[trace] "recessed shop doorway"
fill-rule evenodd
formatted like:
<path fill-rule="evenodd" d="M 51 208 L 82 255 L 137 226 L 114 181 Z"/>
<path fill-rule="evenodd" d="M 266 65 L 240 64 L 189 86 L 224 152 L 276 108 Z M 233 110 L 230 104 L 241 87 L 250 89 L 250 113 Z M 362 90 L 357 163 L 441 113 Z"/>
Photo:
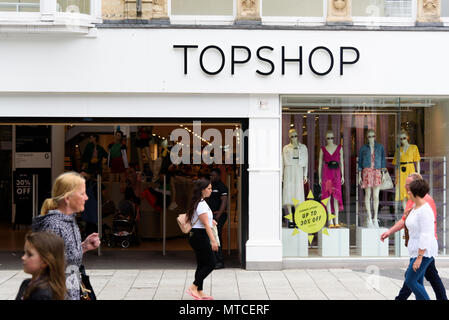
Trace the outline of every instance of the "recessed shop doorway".
<path fill-rule="evenodd" d="M 247 194 L 248 184 L 246 165 L 247 146 L 242 133 L 247 129 L 247 119 L 179 119 L 175 121 L 166 119 L 74 119 L 53 119 L 51 124 L 34 118 L 32 123 L 12 120 L 1 125 L 1 156 L 5 165 L 1 172 L 0 189 L 7 210 L 2 211 L 0 222 L 3 236 L 0 242 L 2 251 L 22 251 L 24 234 L 29 231 L 32 218 L 39 214 L 39 209 L 44 199 L 50 196 L 52 182 L 57 175 L 65 171 L 76 171 L 86 175 L 88 182 L 87 195 L 92 199 L 101 199 L 101 202 L 88 200 L 85 212 L 77 217 L 82 237 L 96 230 L 102 235 L 102 245 L 96 254 L 100 256 L 115 251 L 145 251 L 160 252 L 161 256 L 176 252 L 187 252 L 191 250 L 187 236 L 180 231 L 176 221 L 177 215 L 185 212 L 190 205 L 194 180 L 200 177 L 209 177 L 212 168 L 218 168 L 221 173 L 220 179 L 228 189 L 226 208 L 228 218 L 223 228 L 222 239 L 223 255 L 234 261 L 233 266 L 244 267 L 245 255 L 244 244 L 247 238 Z M 176 152 L 175 164 L 169 156 Z"/>

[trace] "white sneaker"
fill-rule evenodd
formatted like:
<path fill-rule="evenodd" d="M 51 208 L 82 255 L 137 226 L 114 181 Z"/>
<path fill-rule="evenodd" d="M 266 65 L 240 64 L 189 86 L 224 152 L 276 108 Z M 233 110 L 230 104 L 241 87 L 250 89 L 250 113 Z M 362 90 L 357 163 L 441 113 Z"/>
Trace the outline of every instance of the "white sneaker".
<path fill-rule="evenodd" d="M 374 221 L 374 228 L 377 228 L 378 230 L 379 226 L 378 221 L 376 218 Z"/>

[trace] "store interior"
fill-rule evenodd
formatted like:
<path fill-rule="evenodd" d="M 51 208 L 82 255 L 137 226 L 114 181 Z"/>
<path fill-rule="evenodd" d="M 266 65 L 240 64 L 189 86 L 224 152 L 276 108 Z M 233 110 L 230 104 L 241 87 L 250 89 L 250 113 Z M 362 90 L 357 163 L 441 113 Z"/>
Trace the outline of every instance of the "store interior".
<path fill-rule="evenodd" d="M 241 206 L 241 167 L 237 161 L 240 139 L 238 134 L 241 124 L 237 122 L 205 122 L 199 125 L 191 122 L 160 122 L 149 123 L 103 123 L 87 124 L 79 123 L 59 125 L 30 124 L 4 125 L 0 126 L 1 147 L 0 156 L 4 165 L 0 170 L 0 194 L 4 208 L 0 217 L 0 251 L 23 251 L 25 233 L 30 230 L 30 222 L 34 213 L 27 202 L 31 197 L 18 198 L 13 183 L 21 173 L 24 182 L 32 174 L 38 172 L 39 178 L 38 188 L 42 189 L 43 180 L 49 180 L 44 190 L 37 190 L 38 206 L 50 195 L 51 167 L 44 172 L 36 168 L 12 168 L 13 152 L 51 152 L 52 139 L 63 139 L 59 145 L 64 145 L 63 159 L 56 159 L 63 164 L 63 171 L 77 171 L 86 176 L 86 189 L 89 199 L 84 212 L 78 215 L 78 225 L 83 237 L 92 232 L 100 231 L 102 236 L 101 252 L 114 250 L 131 251 L 158 251 L 162 253 L 191 250 L 187 236 L 181 232 L 176 221 L 178 214 L 184 213 L 190 206 L 194 181 L 202 176 L 208 178 L 212 168 L 220 169 L 222 182 L 228 187 L 229 193 L 227 207 L 228 219 L 222 231 L 223 253 L 230 255 L 238 255 L 240 250 Z M 56 137 L 51 128 L 63 126 L 63 137 Z M 101 193 L 100 211 L 102 226 L 98 229 L 98 198 Z M 47 135 L 40 147 L 35 145 L 41 135 Z M 178 163 L 173 163 L 170 154 L 176 151 Z M 233 132 L 232 141 L 224 140 L 227 132 Z M 224 138 L 220 145 L 214 143 L 218 135 Z M 18 142 L 14 151 L 12 144 L 14 137 Z M 200 150 L 199 158 L 195 156 L 195 150 Z M 218 165 L 215 160 L 220 158 L 218 152 L 222 153 Z M 19 208 L 21 200 L 25 205 Z"/>

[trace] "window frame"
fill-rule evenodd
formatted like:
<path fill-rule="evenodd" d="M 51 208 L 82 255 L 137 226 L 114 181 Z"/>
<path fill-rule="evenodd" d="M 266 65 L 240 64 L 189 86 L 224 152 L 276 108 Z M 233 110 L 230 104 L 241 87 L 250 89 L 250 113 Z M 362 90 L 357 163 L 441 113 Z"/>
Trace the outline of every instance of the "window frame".
<path fill-rule="evenodd" d="M 311 26 L 318 25 L 324 25 L 327 19 L 328 5 L 328 0 L 322 0 L 323 4 L 323 11 L 322 16 L 311 17 L 291 16 L 263 16 L 263 1 L 265 0 L 260 0 L 260 14 L 263 25 L 277 25 L 296 26 L 307 25 Z"/>
<path fill-rule="evenodd" d="M 171 11 L 172 5 L 172 0 L 167 0 L 167 11 L 171 24 L 180 25 L 187 25 L 185 24 L 192 25 L 233 25 L 235 22 L 237 14 L 237 4 L 236 0 L 232 0 L 233 8 L 233 15 L 173 15 Z"/>
<path fill-rule="evenodd" d="M 57 4 L 57 0 L 40 0 L 38 12 L 0 11 L 0 26 L 3 26 L 2 30 L 5 32 L 30 32 L 29 26 L 34 26 L 33 32 L 40 33 L 50 33 L 54 31 L 65 33 L 86 34 L 95 29 L 95 23 L 102 23 L 101 9 L 102 5 L 101 0 L 90 0 L 90 10 L 89 14 L 83 13 L 76 13 L 60 12 L 56 11 Z"/>
<path fill-rule="evenodd" d="M 411 17 L 374 17 L 352 16 L 353 25 L 360 26 L 415 26 L 417 18 L 418 5 L 417 0 L 411 0 Z"/>

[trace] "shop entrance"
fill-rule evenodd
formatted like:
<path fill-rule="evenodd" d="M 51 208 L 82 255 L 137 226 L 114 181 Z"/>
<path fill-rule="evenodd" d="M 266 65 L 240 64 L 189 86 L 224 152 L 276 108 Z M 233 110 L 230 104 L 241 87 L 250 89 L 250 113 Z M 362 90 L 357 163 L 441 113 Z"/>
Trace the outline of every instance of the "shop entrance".
<path fill-rule="evenodd" d="M 9 159 L 0 180 L 5 182 L 1 194 L 9 210 L 2 210 L 1 223 L 2 233 L 1 250 L 22 251 L 24 234 L 29 230 L 32 217 L 37 215 L 44 199 L 50 196 L 51 181 L 59 174 L 65 171 L 76 171 L 86 176 L 88 198 L 84 212 L 77 219 L 83 237 L 97 231 L 101 234 L 103 246 L 96 252 L 99 256 L 112 251 L 148 251 L 159 252 L 163 256 L 172 252 L 191 251 L 188 237 L 181 232 L 176 221 L 177 215 L 186 211 L 190 205 L 194 180 L 203 177 L 209 178 L 212 169 L 219 169 L 221 182 L 228 188 L 225 213 L 227 217 L 222 233 L 222 248 L 224 256 L 228 256 L 242 266 L 244 259 L 244 238 L 246 233 L 243 229 L 245 218 L 242 214 L 246 206 L 244 192 L 247 186 L 243 160 L 246 151 L 240 138 L 247 125 L 246 120 L 194 121 L 187 119 L 172 121 L 157 119 L 138 119 L 124 122 L 95 119 L 71 119 L 70 123 L 58 123 L 8 124 L 2 125 L 2 157 Z M 37 145 L 36 132 L 48 132 L 47 136 Z M 20 145 L 17 141 L 28 142 Z"/>

